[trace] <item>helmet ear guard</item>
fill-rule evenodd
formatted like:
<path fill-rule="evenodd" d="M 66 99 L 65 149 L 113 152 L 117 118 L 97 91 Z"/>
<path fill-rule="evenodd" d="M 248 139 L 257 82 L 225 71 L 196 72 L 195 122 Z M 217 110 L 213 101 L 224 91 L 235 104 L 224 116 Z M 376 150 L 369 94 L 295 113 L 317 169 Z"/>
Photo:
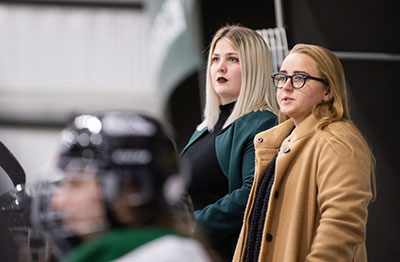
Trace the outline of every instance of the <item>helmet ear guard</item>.
<path fill-rule="evenodd" d="M 119 191 L 119 186 L 120 182 L 118 178 L 114 175 L 112 174 L 108 174 L 103 177 L 102 182 L 101 191 L 102 189 L 102 195 L 105 201 L 110 202 L 115 199 Z"/>
<path fill-rule="evenodd" d="M 166 181 L 165 182 L 163 190 L 164 197 L 167 203 L 172 205 L 178 201 L 183 192 L 182 187 L 183 189 L 183 182 L 181 178 L 176 175 L 174 176 L 168 177 Z"/>
<path fill-rule="evenodd" d="M 149 203 L 153 201 L 152 197 L 153 198 L 156 193 L 153 189 L 151 185 L 151 181 L 145 178 L 150 174 L 139 174 L 127 176 L 128 175 L 122 176 L 112 171 L 109 171 L 102 175 L 101 174 L 100 182 L 101 184 L 102 196 L 104 200 L 108 206 L 113 206 L 113 204 L 122 194 L 126 195 L 127 202 L 129 206 L 134 207 L 141 206 Z"/>
<path fill-rule="evenodd" d="M 179 172 L 167 178 L 164 184 L 163 191 L 164 197 L 168 205 L 174 205 L 180 201 L 182 197 L 186 190 L 186 188 L 190 181 L 190 165 L 187 159 L 183 158 L 179 160 Z"/>

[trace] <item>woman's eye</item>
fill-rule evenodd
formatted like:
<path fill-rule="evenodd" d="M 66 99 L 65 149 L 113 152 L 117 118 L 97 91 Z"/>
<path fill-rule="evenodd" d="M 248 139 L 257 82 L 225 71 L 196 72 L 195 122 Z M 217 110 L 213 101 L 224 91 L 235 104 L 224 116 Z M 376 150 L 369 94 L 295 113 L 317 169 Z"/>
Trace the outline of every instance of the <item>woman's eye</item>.
<path fill-rule="evenodd" d="M 305 75 L 294 75 L 294 80 L 302 81 L 307 77 Z"/>
<path fill-rule="evenodd" d="M 230 56 L 229 61 L 234 62 L 238 62 L 239 60 L 239 59 L 235 57 L 231 57 Z"/>
<path fill-rule="evenodd" d="M 212 62 L 218 62 L 220 58 L 218 57 L 212 57 L 211 61 L 212 59 Z"/>
<path fill-rule="evenodd" d="M 286 77 L 284 76 L 276 76 L 275 79 L 277 81 L 281 81 L 286 82 Z"/>

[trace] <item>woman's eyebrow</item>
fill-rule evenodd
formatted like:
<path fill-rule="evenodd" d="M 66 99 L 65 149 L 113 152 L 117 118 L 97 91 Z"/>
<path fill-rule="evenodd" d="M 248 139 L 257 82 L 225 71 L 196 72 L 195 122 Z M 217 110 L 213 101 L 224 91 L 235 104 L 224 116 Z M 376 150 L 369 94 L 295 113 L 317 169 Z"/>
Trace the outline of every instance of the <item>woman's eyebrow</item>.
<path fill-rule="evenodd" d="M 238 56 L 238 53 L 234 52 L 230 52 L 232 53 L 227 53 L 223 55 L 225 56 Z M 220 54 L 218 53 L 213 53 L 213 56 L 220 56 Z"/>
<path fill-rule="evenodd" d="M 309 75 L 309 73 L 305 71 L 297 70 L 295 71 L 294 72 L 294 73 L 303 74 Z"/>

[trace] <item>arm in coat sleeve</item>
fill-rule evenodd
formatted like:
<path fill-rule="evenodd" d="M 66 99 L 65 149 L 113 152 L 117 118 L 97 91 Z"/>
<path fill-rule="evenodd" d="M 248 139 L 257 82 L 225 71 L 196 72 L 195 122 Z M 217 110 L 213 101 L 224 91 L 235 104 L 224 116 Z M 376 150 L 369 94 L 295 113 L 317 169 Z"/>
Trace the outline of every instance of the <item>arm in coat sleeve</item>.
<path fill-rule="evenodd" d="M 334 141 L 327 142 L 322 151 L 319 158 L 317 180 L 318 194 L 317 198 L 320 218 L 312 244 L 310 252 L 305 261 L 352 261 L 354 252 L 364 243 L 366 235 L 366 227 L 368 212 L 367 207 L 372 195 L 371 191 L 370 176 L 370 159 L 359 138 L 355 136 L 352 136 L 341 142 Z M 353 148 L 348 145 L 351 144 Z"/>

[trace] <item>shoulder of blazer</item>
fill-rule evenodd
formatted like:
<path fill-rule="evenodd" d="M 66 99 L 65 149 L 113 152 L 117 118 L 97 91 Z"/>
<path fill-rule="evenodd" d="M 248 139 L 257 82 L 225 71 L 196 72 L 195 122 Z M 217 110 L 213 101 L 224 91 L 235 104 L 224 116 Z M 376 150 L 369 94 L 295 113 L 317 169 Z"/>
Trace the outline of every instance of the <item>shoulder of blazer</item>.
<path fill-rule="evenodd" d="M 265 110 L 266 111 L 252 111 L 234 121 L 231 125 L 226 128 L 221 134 L 217 136 L 216 141 L 216 146 L 217 156 L 219 157 L 225 153 L 227 148 L 232 146 L 234 140 L 236 145 L 241 144 L 246 142 L 244 141 L 253 141 L 255 135 L 260 132 L 269 129 L 277 124 L 277 116 L 273 113 L 269 111 Z"/>
<path fill-rule="evenodd" d="M 252 111 L 234 121 L 233 125 L 234 125 L 238 126 L 235 128 L 241 128 L 245 129 L 243 131 L 247 133 L 254 133 L 254 135 L 259 132 L 263 131 L 272 127 L 276 125 L 277 123 L 277 116 L 273 113 L 267 110 L 259 111 L 261 110 L 257 111 Z"/>

